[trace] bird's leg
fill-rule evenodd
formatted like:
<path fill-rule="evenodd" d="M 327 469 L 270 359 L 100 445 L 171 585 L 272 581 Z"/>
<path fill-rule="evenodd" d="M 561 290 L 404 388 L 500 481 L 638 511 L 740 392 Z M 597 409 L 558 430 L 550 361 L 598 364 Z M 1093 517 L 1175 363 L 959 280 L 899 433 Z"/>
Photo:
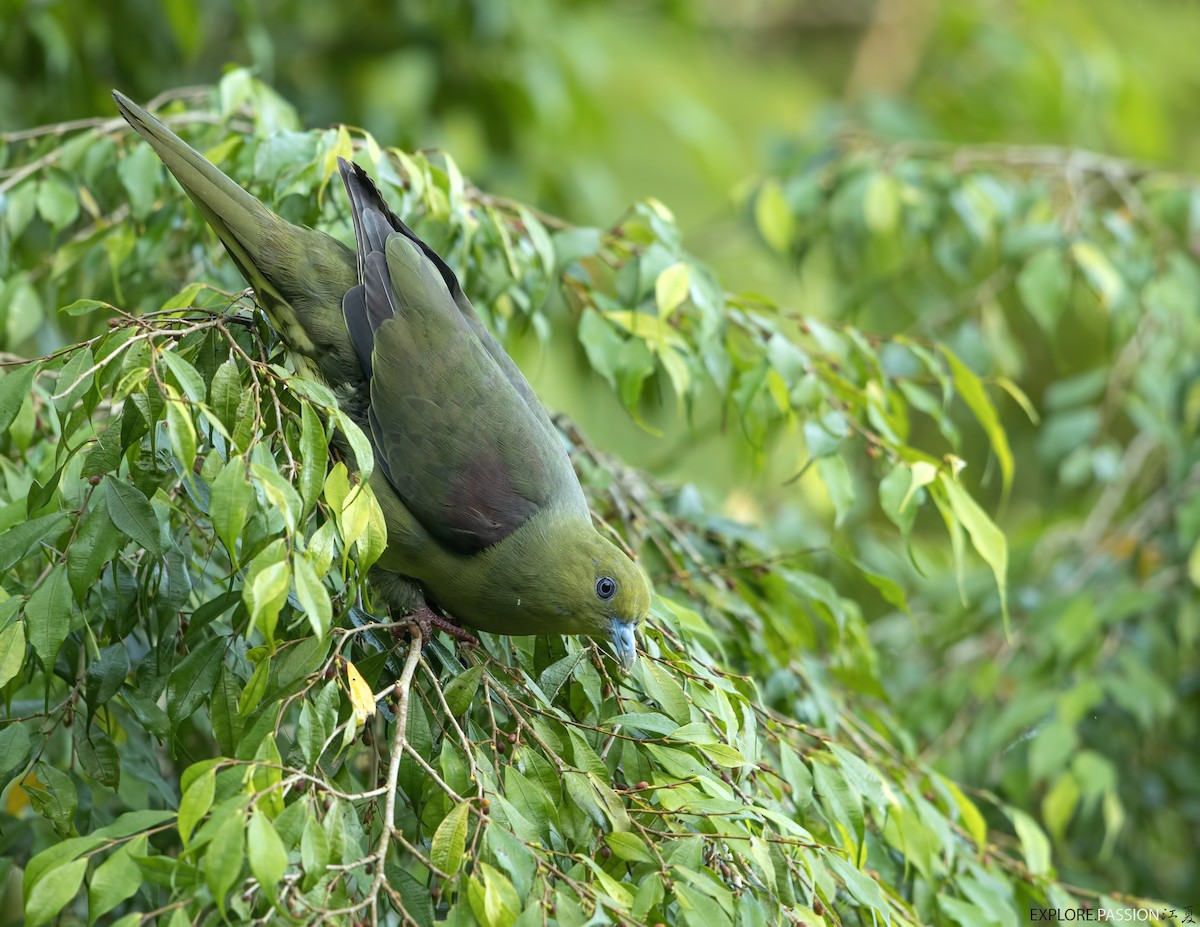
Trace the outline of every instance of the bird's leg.
<path fill-rule="evenodd" d="M 479 646 L 480 642 L 478 638 L 462 627 L 425 605 L 421 605 L 409 618 L 417 627 L 422 637 L 423 645 L 428 643 L 431 639 L 434 628 L 445 631 L 453 637 L 471 646 Z"/>

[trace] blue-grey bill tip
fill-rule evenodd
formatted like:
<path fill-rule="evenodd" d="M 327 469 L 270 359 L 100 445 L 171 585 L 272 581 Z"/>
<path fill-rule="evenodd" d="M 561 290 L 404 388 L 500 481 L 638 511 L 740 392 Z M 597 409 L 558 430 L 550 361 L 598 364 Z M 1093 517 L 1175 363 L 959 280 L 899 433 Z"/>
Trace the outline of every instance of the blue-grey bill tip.
<path fill-rule="evenodd" d="M 609 634 L 615 656 L 623 672 L 629 672 L 636 663 L 637 655 L 635 632 L 635 625 L 630 622 L 624 622 L 613 619 L 609 627 Z"/>

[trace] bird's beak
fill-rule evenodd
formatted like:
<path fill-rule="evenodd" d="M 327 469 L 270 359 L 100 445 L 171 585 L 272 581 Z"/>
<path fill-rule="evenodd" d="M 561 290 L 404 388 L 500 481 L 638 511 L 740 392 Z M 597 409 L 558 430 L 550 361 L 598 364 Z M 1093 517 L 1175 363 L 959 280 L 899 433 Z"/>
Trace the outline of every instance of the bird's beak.
<path fill-rule="evenodd" d="M 611 619 L 609 627 L 609 633 L 615 656 L 623 672 L 627 673 L 632 670 L 637 658 L 635 631 L 634 623 Z"/>

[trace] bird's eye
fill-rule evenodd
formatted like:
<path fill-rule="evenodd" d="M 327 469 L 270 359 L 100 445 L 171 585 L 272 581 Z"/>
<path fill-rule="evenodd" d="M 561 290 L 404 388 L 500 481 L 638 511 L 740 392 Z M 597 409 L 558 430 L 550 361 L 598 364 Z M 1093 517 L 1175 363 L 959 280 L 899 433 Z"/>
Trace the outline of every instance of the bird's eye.
<path fill-rule="evenodd" d="M 599 598 L 606 601 L 610 599 L 616 594 L 617 588 L 617 584 L 615 580 L 606 576 L 597 580 L 595 588 L 596 593 Z"/>

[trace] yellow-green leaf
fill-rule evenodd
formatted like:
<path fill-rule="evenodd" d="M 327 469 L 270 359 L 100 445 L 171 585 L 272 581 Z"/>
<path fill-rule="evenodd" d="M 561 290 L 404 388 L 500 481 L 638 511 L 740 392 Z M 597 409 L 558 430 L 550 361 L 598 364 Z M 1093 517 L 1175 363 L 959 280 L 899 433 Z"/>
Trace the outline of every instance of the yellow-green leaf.
<path fill-rule="evenodd" d="M 951 369 L 956 388 L 984 430 L 996 455 L 1003 479 L 1003 488 L 1006 495 L 1011 486 L 1014 464 L 1006 433 L 981 381 L 956 355 L 945 346 L 941 346 L 941 350 Z"/>
<path fill-rule="evenodd" d="M 676 262 L 663 270 L 658 276 L 655 283 L 655 294 L 659 315 L 667 319 L 688 297 L 690 277 L 688 264 L 681 262 Z"/>
<path fill-rule="evenodd" d="M 1007 602 L 1007 543 L 1004 534 L 986 513 L 956 480 L 943 473 L 940 484 L 945 490 L 952 513 L 966 530 L 975 549 L 991 568 L 996 579 L 1006 634 L 1008 633 L 1009 621 Z"/>
<path fill-rule="evenodd" d="M 469 805 L 466 801 L 457 805 L 449 812 L 436 829 L 430 851 L 430 858 L 436 868 L 449 875 L 455 874 L 460 867 L 465 849 L 468 824 Z"/>

